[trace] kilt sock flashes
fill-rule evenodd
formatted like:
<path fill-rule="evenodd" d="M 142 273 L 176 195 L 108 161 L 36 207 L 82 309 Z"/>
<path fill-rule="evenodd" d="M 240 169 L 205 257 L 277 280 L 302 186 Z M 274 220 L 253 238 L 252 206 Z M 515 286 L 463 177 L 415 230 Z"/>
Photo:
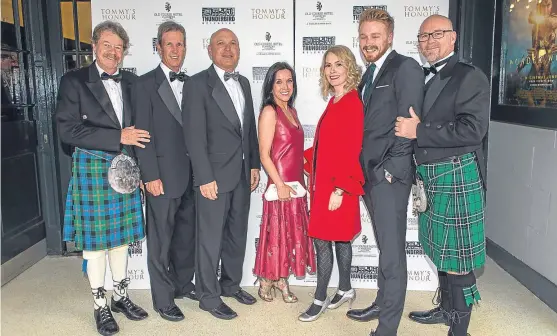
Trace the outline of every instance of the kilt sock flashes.
<path fill-rule="evenodd" d="M 463 275 L 448 274 L 447 277 L 449 288 L 449 295 L 451 308 L 450 315 L 450 321 L 451 323 L 449 333 L 450 336 L 466 336 L 471 316 L 473 305 L 480 300 L 480 296 L 476 286 L 476 279 L 474 273 L 470 271 L 470 273 Z"/>
<path fill-rule="evenodd" d="M 94 300 L 94 309 L 97 309 L 107 305 L 105 294 L 104 286 L 106 267 L 106 251 L 102 250 L 103 251 L 83 251 L 83 257 L 86 262 L 86 274 L 90 283 L 90 285 Z"/>

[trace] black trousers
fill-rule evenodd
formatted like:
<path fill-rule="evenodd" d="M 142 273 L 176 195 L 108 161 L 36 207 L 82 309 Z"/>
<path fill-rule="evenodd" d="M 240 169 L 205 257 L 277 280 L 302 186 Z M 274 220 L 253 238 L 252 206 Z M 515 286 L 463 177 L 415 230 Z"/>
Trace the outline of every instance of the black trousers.
<path fill-rule="evenodd" d="M 242 175 L 238 184 L 232 191 L 218 194 L 217 200 L 210 200 L 204 197 L 196 187 L 195 195 L 197 214 L 196 223 L 197 229 L 196 252 L 196 277 L 195 282 L 197 295 L 200 301 L 200 309 L 209 310 L 216 308 L 223 302 L 220 297 L 221 295 L 230 296 L 239 290 L 242 277 L 242 272 L 246 247 L 246 240 L 248 225 L 248 218 L 250 207 L 250 182 L 246 178 L 242 171 Z M 219 261 L 221 262 L 221 275 L 220 280 L 216 277 Z"/>
<path fill-rule="evenodd" d="M 167 198 L 159 196 L 155 197 L 147 193 L 147 242 L 148 266 L 153 304 L 156 310 L 165 308 L 173 304 L 175 297 L 194 289 L 193 280 L 195 268 L 195 206 L 194 195 L 191 180 L 189 186 L 181 198 Z"/>
<path fill-rule="evenodd" d="M 378 285 L 379 289 L 375 302 L 381 309 L 377 334 L 381 336 L 392 336 L 396 335 L 401 318 L 405 301 L 407 281 L 406 239 L 407 219 L 407 209 L 411 186 L 410 181 L 406 184 L 396 180 L 391 184 L 386 179 L 373 186 L 368 180 L 364 186 L 365 195 L 363 199 L 372 220 L 376 243 L 380 251 L 379 264 Z"/>

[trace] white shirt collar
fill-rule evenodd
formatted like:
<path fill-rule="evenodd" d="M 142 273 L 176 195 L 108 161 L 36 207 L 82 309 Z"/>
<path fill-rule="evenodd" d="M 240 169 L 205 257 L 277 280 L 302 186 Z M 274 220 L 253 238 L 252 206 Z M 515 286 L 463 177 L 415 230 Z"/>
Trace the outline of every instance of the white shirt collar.
<path fill-rule="evenodd" d="M 101 77 L 102 73 L 107 72 L 105 71 L 99 66 L 98 62 L 95 62 L 95 64 L 99 73 L 99 77 L 100 75 Z M 114 73 L 115 75 L 119 73 L 119 69 L 116 69 L 118 70 Z"/>
<path fill-rule="evenodd" d="M 227 82 L 224 79 L 224 75 L 226 71 L 222 69 L 215 64 L 213 62 L 213 66 L 218 76 L 224 84 L 224 82 Z"/>
<path fill-rule="evenodd" d="M 378 70 L 381 69 L 381 68 L 384 63 L 386 59 L 392 51 L 392 47 L 389 47 L 385 53 L 375 62 L 373 63 L 376 65 L 376 69 Z"/>
<path fill-rule="evenodd" d="M 163 72 L 169 83 L 173 83 L 170 81 L 169 74 L 174 70 L 172 70 L 162 62 L 161 61 L 160 66 Z"/>
<path fill-rule="evenodd" d="M 443 58 L 435 62 L 436 63 L 440 62 L 449 58 L 453 56 L 454 55 L 454 51 L 450 53 L 450 54 Z M 438 71 L 442 69 L 447 63 L 446 63 L 437 67 L 436 67 Z M 429 67 L 432 65 L 428 63 L 430 62 L 426 62 L 424 66 L 425 67 Z"/>

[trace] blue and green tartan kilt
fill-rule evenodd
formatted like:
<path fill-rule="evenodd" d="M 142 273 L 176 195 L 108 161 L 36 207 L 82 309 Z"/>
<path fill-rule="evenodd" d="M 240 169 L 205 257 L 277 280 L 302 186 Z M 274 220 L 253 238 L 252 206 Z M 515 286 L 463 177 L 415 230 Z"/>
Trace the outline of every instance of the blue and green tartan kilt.
<path fill-rule="evenodd" d="M 463 273 L 467 273 L 484 265 L 486 252 L 484 227 L 485 215 L 485 192 L 475 154 L 469 153 L 446 162 L 418 165 L 417 170 L 418 176 L 422 179 L 427 198 L 427 208 L 425 212 L 419 214 L 419 239 L 426 254 L 436 266 L 439 271 Z"/>
<path fill-rule="evenodd" d="M 80 150 L 76 149 L 73 154 L 72 176 L 69 184 L 65 207 L 63 234 L 63 241 L 75 241 L 76 249 L 92 251 L 110 249 L 116 247 L 133 243 L 145 237 L 144 226 L 144 218 L 139 188 L 131 194 L 121 194 L 112 189 L 108 181 L 108 172 L 113 155 L 99 150 L 86 150 L 91 153 L 107 159 L 105 160 Z"/>

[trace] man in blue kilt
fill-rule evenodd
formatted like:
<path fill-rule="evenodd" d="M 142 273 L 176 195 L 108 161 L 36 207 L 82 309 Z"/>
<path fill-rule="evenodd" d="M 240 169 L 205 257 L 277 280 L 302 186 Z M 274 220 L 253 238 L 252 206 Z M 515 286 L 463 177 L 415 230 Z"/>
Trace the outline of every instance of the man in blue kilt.
<path fill-rule="evenodd" d="M 94 28 L 92 40 L 96 61 L 88 67 L 66 73 L 61 80 L 57 101 L 56 118 L 60 140 L 74 148 L 72 170 L 66 202 L 63 233 L 65 241 L 74 241 L 77 249 L 82 251 L 94 301 L 94 317 L 98 332 L 102 335 L 112 335 L 118 332 L 119 328 L 110 311 L 122 313 L 130 320 L 144 320 L 148 315 L 145 310 L 133 303 L 128 296 L 127 291 L 130 280 L 127 276 L 128 245 L 144 238 L 144 221 L 139 188 L 139 173 L 134 157 L 133 146 L 145 147 L 141 142 L 149 142 L 150 134 L 133 126 L 133 112 L 131 106 L 131 88 L 137 77 L 131 73 L 118 69 L 129 44 L 128 34 L 119 23 L 104 21 Z M 107 252 L 112 275 L 114 288 L 110 308 L 107 303 L 104 288 Z"/>
<path fill-rule="evenodd" d="M 428 62 L 428 66 L 423 68 L 426 75 L 426 87 L 421 119 L 411 110 L 411 118 L 398 118 L 395 127 L 395 135 L 415 140 L 415 159 L 417 166 L 417 186 L 423 182 L 426 208 L 419 208 L 419 239 L 426 254 L 437 267 L 439 282 L 437 307 L 429 311 L 411 312 L 409 317 L 416 322 L 427 324 L 445 323 L 450 326 L 449 336 L 466 336 L 473 305 L 480 299 L 473 270 L 483 267 L 485 260 L 484 212 L 485 208 L 485 159 L 483 151 L 483 142 L 489 125 L 490 91 L 489 83 L 484 73 L 473 65 L 460 61 L 454 51 L 456 36 L 451 21 L 444 16 L 432 15 L 423 22 L 418 35 L 419 49 Z"/>

